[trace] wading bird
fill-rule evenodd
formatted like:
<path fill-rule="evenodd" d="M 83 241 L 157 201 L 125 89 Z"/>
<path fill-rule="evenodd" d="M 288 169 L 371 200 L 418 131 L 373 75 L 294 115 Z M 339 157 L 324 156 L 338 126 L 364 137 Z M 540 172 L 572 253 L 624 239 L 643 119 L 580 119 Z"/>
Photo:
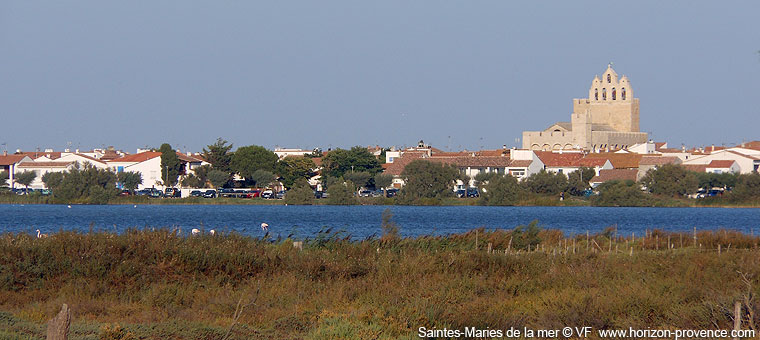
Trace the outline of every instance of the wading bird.
<path fill-rule="evenodd" d="M 49 236 L 46 234 L 41 234 L 41 233 L 39 229 L 36 230 L 37 234 L 37 238 L 45 238 Z"/>
<path fill-rule="evenodd" d="M 268 228 L 270 226 L 266 223 L 261 223 L 261 226 L 262 230 L 266 232 L 267 230 L 268 232 Z"/>

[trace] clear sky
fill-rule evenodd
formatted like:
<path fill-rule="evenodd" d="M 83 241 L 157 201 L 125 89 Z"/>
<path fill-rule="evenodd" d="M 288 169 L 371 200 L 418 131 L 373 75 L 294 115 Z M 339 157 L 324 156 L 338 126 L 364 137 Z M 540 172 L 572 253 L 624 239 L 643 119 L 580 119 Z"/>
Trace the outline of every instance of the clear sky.
<path fill-rule="evenodd" d="M 569 121 L 573 98 L 585 98 L 594 75 L 603 73 L 609 61 L 620 75 L 627 75 L 641 104 L 641 130 L 672 146 L 717 145 L 760 139 L 760 19 L 760 2 L 684 1 L 437 1 L 49 1 L 7 0 L 0 2 L 0 143 L 7 143 L 8 151 L 71 147 L 85 149 L 112 145 L 127 151 L 168 142 L 183 150 L 197 151 L 221 136 L 238 146 L 256 144 L 268 147 L 349 147 L 353 145 L 411 145 L 422 139 L 442 149 L 514 147 L 523 130 L 540 130 L 557 121 Z"/>

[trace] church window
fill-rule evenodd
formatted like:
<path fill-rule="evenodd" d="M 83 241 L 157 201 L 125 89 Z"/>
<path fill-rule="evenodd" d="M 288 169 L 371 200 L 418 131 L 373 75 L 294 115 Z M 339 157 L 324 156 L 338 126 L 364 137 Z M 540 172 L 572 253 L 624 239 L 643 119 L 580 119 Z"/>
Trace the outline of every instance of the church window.
<path fill-rule="evenodd" d="M 612 100 L 616 100 L 616 90 L 613 86 L 611 94 L 612 97 L 611 98 Z"/>
<path fill-rule="evenodd" d="M 607 99 L 606 88 L 603 88 L 602 95 L 602 100 L 606 100 Z"/>
<path fill-rule="evenodd" d="M 595 95 L 594 93 L 595 99 L 596 100 L 600 99 L 599 98 L 598 89 L 595 89 Z"/>
<path fill-rule="evenodd" d="M 621 90 L 621 99 L 624 100 L 626 99 L 626 90 L 627 89 L 623 88 Z"/>
<path fill-rule="evenodd" d="M 611 83 L 611 75 L 609 74 L 607 74 L 607 82 L 610 83 Z"/>

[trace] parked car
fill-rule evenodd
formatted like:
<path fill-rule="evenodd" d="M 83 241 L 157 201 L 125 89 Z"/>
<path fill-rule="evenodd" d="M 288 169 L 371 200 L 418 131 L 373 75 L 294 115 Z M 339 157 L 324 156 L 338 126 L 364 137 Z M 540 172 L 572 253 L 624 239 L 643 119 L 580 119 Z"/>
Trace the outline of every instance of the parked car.
<path fill-rule="evenodd" d="M 217 191 L 215 190 L 207 190 L 203 193 L 202 197 L 207 198 L 216 198 L 217 196 Z"/>
<path fill-rule="evenodd" d="M 235 190 L 233 189 L 227 188 L 223 188 L 218 191 L 218 196 L 221 197 L 234 197 L 235 195 Z"/>
<path fill-rule="evenodd" d="M 251 198 L 260 197 L 261 191 L 260 189 L 252 189 L 251 191 L 250 189 L 251 197 Z"/>
<path fill-rule="evenodd" d="M 271 190 L 266 190 L 261 193 L 261 198 L 268 199 L 274 198 L 274 192 Z"/>
<path fill-rule="evenodd" d="M 131 196 L 132 194 L 130 190 L 125 190 L 127 189 L 123 190 L 119 193 L 119 196 Z"/>
<path fill-rule="evenodd" d="M 315 190 L 314 193 L 314 195 L 316 199 L 320 199 L 323 198 L 323 195 L 325 192 L 319 190 Z"/>
<path fill-rule="evenodd" d="M 387 189 L 385 192 L 386 197 L 390 198 L 396 196 L 398 193 L 399 189 L 392 188 L 394 189 Z"/>
<path fill-rule="evenodd" d="M 285 195 L 286 195 L 286 191 L 282 190 L 284 191 L 278 191 L 275 196 L 275 198 L 280 199 L 284 199 Z"/>
<path fill-rule="evenodd" d="M 372 191 L 368 190 L 360 190 L 358 194 L 359 197 L 370 197 L 372 195 Z"/>
<path fill-rule="evenodd" d="M 469 187 L 466 192 L 466 196 L 469 198 L 475 198 L 479 197 L 479 192 L 478 188 L 473 187 Z"/>
<path fill-rule="evenodd" d="M 199 190 L 194 190 L 189 193 L 190 198 L 191 197 L 202 197 L 203 195 L 203 193 Z"/>
<path fill-rule="evenodd" d="M 457 191 L 456 189 L 455 196 L 458 198 L 462 198 L 466 197 L 466 190 L 464 189 L 458 189 Z"/>
<path fill-rule="evenodd" d="M 178 198 L 181 197 L 181 191 L 177 188 L 166 188 L 164 192 L 164 197 L 174 198 Z"/>
<path fill-rule="evenodd" d="M 374 191 L 371 194 L 372 197 L 383 197 L 385 194 L 383 190 L 382 189 L 378 189 Z"/>

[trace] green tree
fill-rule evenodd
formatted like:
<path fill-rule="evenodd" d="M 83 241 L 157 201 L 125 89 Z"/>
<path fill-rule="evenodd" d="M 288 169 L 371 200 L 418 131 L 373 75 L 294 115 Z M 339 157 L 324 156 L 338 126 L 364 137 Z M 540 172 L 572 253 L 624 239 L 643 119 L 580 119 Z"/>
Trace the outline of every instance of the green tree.
<path fill-rule="evenodd" d="M 206 164 L 195 168 L 193 171 L 197 180 L 200 184 L 197 188 L 203 188 L 207 187 L 207 183 L 209 182 L 208 177 L 209 172 L 213 169 L 211 165 Z"/>
<path fill-rule="evenodd" d="M 355 191 L 362 187 L 367 187 L 371 179 L 373 179 L 373 175 L 368 172 L 364 171 L 360 171 L 356 172 L 348 172 L 344 174 L 344 178 L 348 181 L 351 181 L 355 185 L 354 190 Z"/>
<path fill-rule="evenodd" d="M 314 203 L 315 197 L 313 189 L 310 187 L 305 179 L 298 179 L 294 184 L 293 182 L 293 187 L 289 190 L 285 196 L 284 201 L 286 204 L 301 205 L 311 205 Z"/>
<path fill-rule="evenodd" d="M 400 192 L 400 198 L 408 202 L 417 200 L 421 198 L 434 198 L 447 197 L 453 195 L 453 187 L 456 179 L 460 177 L 457 169 L 449 165 L 436 162 L 432 162 L 424 160 L 414 160 L 405 166 L 401 176 L 405 181 L 405 185 Z"/>
<path fill-rule="evenodd" d="M 374 176 L 374 184 L 376 189 L 384 189 L 392 185 L 393 181 L 393 176 L 389 174 L 381 173 L 379 173 Z"/>
<path fill-rule="evenodd" d="M 743 174 L 738 176 L 736 185 L 735 186 L 731 193 L 731 198 L 736 201 L 741 201 L 755 199 L 760 199 L 760 174 L 756 172 L 749 174 Z"/>
<path fill-rule="evenodd" d="M 7 181 L 9 178 L 9 173 L 6 171 L 0 171 L 0 187 L 6 187 L 8 186 Z"/>
<path fill-rule="evenodd" d="M 328 203 L 332 205 L 352 205 L 357 203 L 357 201 L 353 191 L 354 184 L 350 182 L 344 182 L 341 178 L 330 184 L 327 189 L 328 197 Z"/>
<path fill-rule="evenodd" d="M 623 181 L 614 180 L 605 182 L 598 187 L 599 195 L 594 198 L 593 203 L 597 206 L 651 206 L 652 204 L 651 198 L 646 195 L 641 189 L 641 186 L 637 183 L 631 180 Z"/>
<path fill-rule="evenodd" d="M 512 230 L 511 234 L 512 240 L 512 248 L 520 250 L 526 250 L 530 247 L 532 249 L 536 249 L 537 245 L 541 243 L 541 239 L 539 235 L 542 228 L 538 224 L 538 220 L 533 220 L 528 226 L 522 225 L 518 226 Z"/>
<path fill-rule="evenodd" d="M 203 188 L 205 187 L 205 183 L 200 180 L 201 179 L 192 173 L 187 175 L 181 180 L 181 187 L 198 188 Z"/>
<path fill-rule="evenodd" d="M 158 151 L 161 152 L 161 179 L 164 183 L 165 186 L 173 187 L 177 184 L 179 176 L 183 174 L 184 167 L 175 150 L 167 143 L 163 143 Z"/>
<path fill-rule="evenodd" d="M 578 170 L 568 174 L 568 182 L 567 191 L 572 195 L 578 196 L 582 196 L 586 189 L 590 188 L 589 182 L 595 175 L 595 170 L 591 168 L 586 167 L 582 167 Z"/>
<path fill-rule="evenodd" d="M 484 186 L 486 184 L 493 178 L 498 176 L 502 176 L 503 175 L 493 172 L 479 172 L 478 174 L 474 176 L 475 186 L 480 187 Z"/>
<path fill-rule="evenodd" d="M 35 172 L 31 171 L 23 171 L 25 172 L 16 173 L 14 177 L 14 181 L 20 185 L 24 185 L 26 188 L 36 179 L 37 175 Z"/>
<path fill-rule="evenodd" d="M 654 194 L 670 196 L 683 196 L 694 193 L 698 189 L 699 182 L 696 176 L 693 172 L 688 171 L 683 167 L 679 165 L 670 164 L 666 164 L 658 168 L 649 170 L 641 180 L 641 183 L 646 187 L 648 191 Z"/>
<path fill-rule="evenodd" d="M 560 173 L 548 172 L 542 169 L 540 172 L 532 174 L 523 180 L 522 184 L 528 191 L 539 194 L 555 195 L 566 190 L 567 186 L 568 186 L 567 177 Z"/>
<path fill-rule="evenodd" d="M 214 144 L 209 145 L 202 150 L 203 158 L 208 162 L 216 169 L 225 172 L 232 175 L 231 162 L 233 154 L 230 151 L 234 145 L 228 144 L 228 142 L 222 138 L 218 138 Z"/>
<path fill-rule="evenodd" d="M 214 169 L 216 170 L 211 170 L 208 174 L 208 178 L 214 188 L 219 188 L 223 186 L 229 181 L 229 173 L 226 172 L 221 170 L 218 170 Z"/>
<path fill-rule="evenodd" d="M 44 183 L 46 188 L 51 188 L 55 186 L 56 186 L 62 182 L 64 173 L 62 172 L 46 172 L 41 178 L 42 182 Z"/>
<path fill-rule="evenodd" d="M 122 185 L 126 189 L 132 192 L 137 189 L 138 186 L 143 183 L 142 174 L 139 172 L 126 171 L 128 172 L 121 172 L 117 174 L 118 180 Z"/>
<path fill-rule="evenodd" d="M 117 175 L 109 170 L 96 168 L 89 163 L 87 163 L 82 167 L 77 163 L 73 169 L 63 172 L 59 182 L 55 177 L 48 177 L 49 183 L 46 183 L 53 192 L 53 197 L 58 201 L 68 203 L 74 202 L 96 204 L 104 204 L 117 195 L 119 190 L 116 187 Z"/>
<path fill-rule="evenodd" d="M 357 146 L 347 150 L 338 148 L 327 153 L 323 158 L 322 162 L 323 170 L 322 172 L 323 176 L 336 178 L 343 177 L 345 173 L 352 171 L 354 172 L 365 171 L 373 175 L 382 170 L 377 158 L 364 147 Z"/>
<path fill-rule="evenodd" d="M 257 187 L 264 188 L 268 186 L 275 181 L 275 175 L 271 172 L 264 170 L 256 170 L 252 175 L 252 179 Z"/>
<path fill-rule="evenodd" d="M 520 185 L 517 179 L 510 175 L 500 176 L 493 176 L 488 180 L 487 184 L 483 185 L 480 195 L 480 204 L 487 205 L 510 206 L 517 204 L 525 194 L 524 190 Z"/>
<path fill-rule="evenodd" d="M 305 179 L 307 180 L 315 175 L 314 169 L 317 167 L 311 158 L 296 156 L 288 156 L 277 162 L 276 171 L 280 176 L 284 185 L 289 188 L 293 186 L 295 182 L 301 179 Z"/>
<path fill-rule="evenodd" d="M 231 166 L 232 170 L 247 180 L 251 180 L 252 174 L 257 170 L 264 170 L 272 172 L 274 171 L 278 159 L 277 155 L 261 146 L 253 145 L 238 148 L 232 157 Z"/>
<path fill-rule="evenodd" d="M 701 172 L 699 173 L 695 173 L 697 177 L 699 184 L 698 183 L 699 188 L 710 189 L 714 187 L 725 188 L 729 189 L 734 187 L 737 182 L 737 175 L 730 173 L 713 173 Z"/>

